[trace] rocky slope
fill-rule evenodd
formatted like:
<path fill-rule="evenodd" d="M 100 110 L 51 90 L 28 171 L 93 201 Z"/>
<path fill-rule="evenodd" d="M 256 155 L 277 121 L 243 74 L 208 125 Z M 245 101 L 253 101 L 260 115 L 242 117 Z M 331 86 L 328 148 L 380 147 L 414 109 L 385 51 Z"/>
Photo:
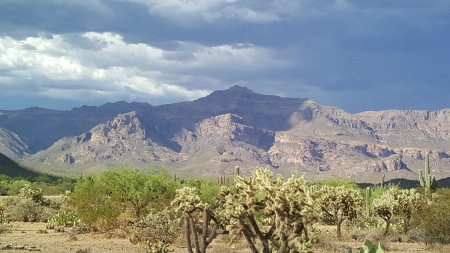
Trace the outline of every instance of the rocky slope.
<path fill-rule="evenodd" d="M 236 86 L 227 90 L 219 91 L 194 101 L 158 106 L 153 106 L 143 103 L 128 103 L 122 102 L 95 107 L 83 107 L 68 111 L 55 111 L 33 108 L 20 111 L 0 111 L 0 131 L 1 151 L 9 156 L 22 157 L 22 162 L 37 169 L 50 171 L 62 174 L 69 173 L 73 174 L 115 166 L 119 163 L 133 163 L 138 168 L 165 167 L 178 174 L 231 175 L 236 164 L 245 170 L 251 170 L 258 166 L 269 166 L 283 174 L 288 174 L 294 171 L 307 174 L 311 177 L 341 176 L 357 178 L 362 181 L 401 177 L 416 179 L 417 170 L 423 167 L 426 154 L 431 153 L 433 173 L 440 177 L 450 176 L 450 109 L 436 111 L 385 111 L 350 114 L 336 107 L 322 106 L 309 99 L 285 98 L 258 94 L 242 87 Z"/>
<path fill-rule="evenodd" d="M 6 129 L 0 128 L 0 153 L 1 153 L 12 159 L 17 159 L 29 153 L 28 146 L 18 135 L 13 132 Z"/>

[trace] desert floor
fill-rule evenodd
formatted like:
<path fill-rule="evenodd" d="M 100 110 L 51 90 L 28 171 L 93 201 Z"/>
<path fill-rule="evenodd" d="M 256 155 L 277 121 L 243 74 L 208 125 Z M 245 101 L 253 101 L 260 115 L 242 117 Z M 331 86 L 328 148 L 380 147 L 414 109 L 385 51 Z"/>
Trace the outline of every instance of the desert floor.
<path fill-rule="evenodd" d="M 123 233 L 117 232 L 102 233 L 94 232 L 80 234 L 72 232 L 70 228 L 66 228 L 64 232 L 57 232 L 51 229 L 46 229 L 46 223 L 40 223 L 10 222 L 12 223 L 3 226 L 4 231 L 0 234 L 0 246 L 3 252 L 18 252 L 35 251 L 53 253 L 73 252 L 76 253 L 119 252 L 123 253 L 132 252 L 145 252 L 145 245 L 133 245 Z M 339 241 L 332 235 L 326 237 L 322 237 L 319 244 L 314 246 L 312 251 L 321 253 L 330 252 L 347 252 L 349 247 L 356 247 L 362 245 L 363 242 L 353 240 L 349 238 Z M 386 252 L 450 252 L 450 246 L 446 245 L 440 245 L 428 246 L 422 243 L 386 242 Z M 229 245 L 224 238 L 218 237 L 212 244 L 208 251 L 214 253 L 226 252 L 239 253 L 250 253 L 244 241 L 235 244 Z M 173 249 L 175 253 L 188 252 L 183 245 L 182 240 L 178 240 L 174 245 Z M 329 227 L 331 233 L 334 227 Z M 359 252 L 359 250 L 354 250 L 354 252 Z"/>

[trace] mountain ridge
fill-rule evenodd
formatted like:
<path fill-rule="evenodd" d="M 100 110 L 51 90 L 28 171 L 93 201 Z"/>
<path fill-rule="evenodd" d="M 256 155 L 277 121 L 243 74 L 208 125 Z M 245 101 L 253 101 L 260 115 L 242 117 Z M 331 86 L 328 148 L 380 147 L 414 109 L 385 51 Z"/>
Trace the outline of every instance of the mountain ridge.
<path fill-rule="evenodd" d="M 205 97 L 192 101 L 156 106 L 147 103 L 125 102 L 109 103 L 98 107 L 84 106 L 67 111 L 41 110 L 37 108 L 30 108 L 23 111 L 0 111 L 0 152 L 13 154 L 25 164 L 40 170 L 62 174 L 66 173 L 73 174 L 113 167 L 116 163 L 132 163 L 141 168 L 164 167 L 178 174 L 221 175 L 232 173 L 232 168 L 237 165 L 248 170 L 261 166 L 269 166 L 283 175 L 296 171 L 315 177 L 336 176 L 358 178 L 362 180 L 374 180 L 382 174 L 388 178 L 403 178 L 414 179 L 417 175 L 417 170 L 423 167 L 426 154 L 430 153 L 436 176 L 440 178 L 450 176 L 450 157 L 448 149 L 450 142 L 450 109 L 431 111 L 402 110 L 372 111 L 350 114 L 337 107 L 324 106 L 305 98 L 285 98 L 277 96 L 258 94 L 244 87 L 234 86 L 226 90 L 216 91 Z M 29 129 L 15 125 L 20 124 L 31 125 L 33 119 L 36 126 Z M 2 131 L 11 137 L 2 139 Z M 11 136 L 17 136 L 17 144 Z"/>

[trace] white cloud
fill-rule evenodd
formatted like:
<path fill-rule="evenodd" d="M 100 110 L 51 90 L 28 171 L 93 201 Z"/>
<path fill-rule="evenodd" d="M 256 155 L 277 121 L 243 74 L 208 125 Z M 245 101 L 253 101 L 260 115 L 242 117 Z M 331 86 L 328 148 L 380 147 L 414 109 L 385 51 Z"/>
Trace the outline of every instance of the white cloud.
<path fill-rule="evenodd" d="M 9 37 L 0 38 L 0 49 L 4 52 L 0 56 L 0 76 L 5 82 L 0 87 L 10 84 L 19 83 L 26 88 L 22 91 L 38 90 L 40 94 L 49 97 L 76 100 L 82 100 L 87 97 L 106 96 L 122 97 L 131 96 L 137 96 L 168 97 L 173 96 L 188 99 L 194 99 L 208 94 L 214 87 L 223 82 L 222 77 L 229 72 L 263 71 L 286 63 L 276 59 L 275 55 L 271 50 L 248 44 L 220 45 L 208 47 L 200 44 L 189 42 L 179 42 L 179 47 L 168 51 L 142 43 L 126 43 L 120 34 L 88 32 L 79 36 L 95 47 L 81 47 L 75 44 L 77 40 L 73 40 L 73 36 L 55 35 L 48 37 L 29 37 L 19 41 Z M 185 88 L 189 85 L 192 89 Z"/>

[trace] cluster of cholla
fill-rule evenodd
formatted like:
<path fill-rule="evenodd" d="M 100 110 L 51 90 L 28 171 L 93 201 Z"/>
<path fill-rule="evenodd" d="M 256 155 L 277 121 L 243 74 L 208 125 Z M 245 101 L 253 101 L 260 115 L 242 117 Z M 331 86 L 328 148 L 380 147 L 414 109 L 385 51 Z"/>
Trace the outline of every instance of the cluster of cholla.
<path fill-rule="evenodd" d="M 294 173 L 291 177 L 286 179 L 281 176 L 275 176 L 269 168 L 256 169 L 251 175 L 243 176 L 239 175 L 239 168 L 236 168 L 233 187 L 223 186 L 216 198 L 214 203 L 208 204 L 201 200 L 197 187 L 185 187 L 177 190 L 176 196 L 172 204 L 184 218 L 188 252 L 205 253 L 208 246 L 217 235 L 223 233 L 230 233 L 235 236 L 242 235 L 253 253 L 267 253 L 271 252 L 288 253 L 307 252 L 315 238 L 312 225 L 324 214 L 331 218 L 337 227 L 337 236 L 341 237 L 341 224 L 346 220 L 352 220 L 360 213 L 364 206 L 364 200 L 359 191 L 348 186 L 315 186 L 307 182 L 303 176 L 298 176 Z M 366 214 L 373 213 L 382 218 L 386 222 L 385 232 L 387 233 L 391 224 L 400 220 L 405 233 L 409 230 L 412 214 L 419 212 L 426 202 L 422 196 L 414 190 L 404 190 L 393 187 L 388 189 L 370 205 L 370 189 L 366 189 Z"/>
<path fill-rule="evenodd" d="M 188 187 L 179 189 L 172 204 L 184 215 L 188 251 L 193 252 L 191 244 L 195 247 L 197 253 L 204 253 L 206 248 L 215 236 L 220 233 L 230 232 L 236 235 L 243 234 L 252 252 L 302 252 L 307 251 L 313 238 L 311 234 L 310 227 L 320 211 L 319 207 L 315 202 L 315 192 L 308 185 L 305 179 L 294 174 L 287 180 L 280 176 L 275 177 L 269 169 L 265 168 L 256 170 L 252 175 L 246 176 L 236 175 L 234 188 L 222 187 L 215 204 L 218 207 L 213 210 L 209 205 L 201 201 L 196 188 Z"/>
<path fill-rule="evenodd" d="M 221 216 L 226 217 L 231 223 L 227 226 L 231 231 L 240 232 L 243 234 L 253 252 L 259 252 L 256 245 L 261 245 L 263 252 L 302 252 L 309 248 L 312 238 L 309 232 L 309 227 L 317 218 L 318 210 L 315 201 L 314 191 L 308 186 L 304 177 L 297 177 L 296 173 L 286 180 L 280 176 L 275 177 L 269 169 L 265 168 L 256 170 L 251 176 L 236 176 L 235 181 L 235 189 L 231 189 L 223 187 L 219 195 L 219 199 L 221 208 Z"/>
<path fill-rule="evenodd" d="M 198 193 L 198 189 L 193 187 L 184 187 L 177 190 L 175 198 L 171 204 L 176 207 L 176 212 L 181 213 L 185 222 L 185 226 L 187 249 L 189 253 L 193 253 L 192 243 L 193 244 L 197 253 L 205 253 L 208 246 L 218 234 L 227 232 L 220 229 L 221 223 L 207 203 L 204 203 L 201 199 Z"/>

